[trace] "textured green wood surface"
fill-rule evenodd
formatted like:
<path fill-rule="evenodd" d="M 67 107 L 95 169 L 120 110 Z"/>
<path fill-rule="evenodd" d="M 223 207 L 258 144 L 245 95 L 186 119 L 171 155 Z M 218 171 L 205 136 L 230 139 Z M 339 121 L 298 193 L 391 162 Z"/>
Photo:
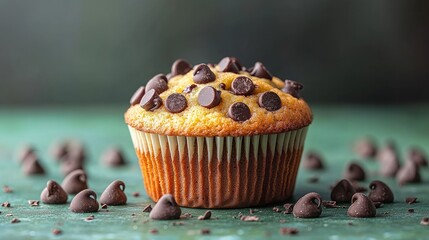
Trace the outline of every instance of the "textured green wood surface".
<path fill-rule="evenodd" d="M 295 199 L 310 191 L 318 191 L 324 199 L 329 200 L 329 185 L 340 178 L 346 163 L 354 159 L 364 164 L 368 174 L 368 180 L 361 184 L 367 186 L 371 180 L 378 179 L 385 181 L 392 187 L 395 194 L 395 203 L 377 209 L 377 217 L 372 219 L 350 219 L 346 214 L 347 209 L 324 209 L 321 218 L 313 219 L 297 219 L 292 216 L 273 212 L 270 207 L 258 208 L 254 215 L 260 216 L 261 222 L 243 222 L 233 217 L 241 213 L 248 214 L 250 209 L 213 210 L 213 220 L 200 221 L 196 218 L 206 210 L 182 208 L 183 212 L 190 212 L 194 217 L 190 219 L 171 221 L 148 221 L 148 214 L 142 212 L 142 207 L 152 202 L 145 194 L 139 169 L 128 132 L 122 118 L 125 107 L 100 107 L 30 108 L 26 109 L 0 108 L 0 187 L 7 184 L 14 189 L 13 193 L 0 192 L 0 202 L 10 201 L 12 208 L 0 208 L 0 239 L 149 239 L 236 239 L 289 238 L 279 234 L 280 227 L 291 227 L 298 228 L 299 234 L 291 237 L 299 239 L 429 239 L 429 226 L 423 226 L 419 224 L 422 217 L 429 217 L 429 169 L 421 169 L 423 183 L 399 188 L 393 179 L 384 178 L 377 175 L 378 163 L 360 160 L 351 151 L 351 144 L 358 138 L 369 134 L 375 137 L 381 145 L 386 139 L 395 139 L 403 155 L 409 146 L 417 145 L 429 152 L 429 106 L 375 107 L 370 108 L 359 106 L 326 107 L 315 107 L 315 119 L 310 129 L 306 145 L 306 150 L 312 149 L 320 151 L 326 158 L 327 170 L 314 172 L 300 168 L 295 194 Z M 91 222 L 83 221 L 89 214 L 76 214 L 69 211 L 67 205 L 54 206 L 42 204 L 37 207 L 30 207 L 26 200 L 38 198 L 48 179 L 63 181 L 58 166 L 50 157 L 48 151 L 50 145 L 53 141 L 71 137 L 80 139 L 85 143 L 88 155 L 89 186 L 100 194 L 111 181 L 118 179 L 125 181 L 129 203 L 125 206 L 109 207 L 109 212 L 103 211 L 94 214 L 96 219 Z M 47 176 L 29 177 L 23 175 L 16 160 L 16 150 L 24 143 L 33 144 L 37 148 L 43 164 L 48 172 Z M 129 163 L 125 168 L 109 169 L 100 164 L 99 157 L 103 150 L 112 145 L 120 146 L 124 149 Z M 404 202 L 405 197 L 412 195 L 418 197 L 419 203 L 410 206 Z M 321 180 L 317 183 L 308 183 L 307 178 L 317 175 Z M 55 228 L 61 229 L 63 234 L 55 237 L 50 231 Z M 211 229 L 211 235 L 200 235 L 201 228 Z M 22 222 L 15 224 L 9 223 L 13 217 L 19 218 Z M 136 191 L 142 192 L 140 197 L 134 197 L 130 194 Z M 150 229 L 157 229 L 159 234 L 151 234 Z M 407 213 L 410 207 L 415 208 L 415 213 Z M 177 226 L 172 223 L 180 221 L 184 224 Z M 13 216 L 6 216 L 10 212 Z"/>

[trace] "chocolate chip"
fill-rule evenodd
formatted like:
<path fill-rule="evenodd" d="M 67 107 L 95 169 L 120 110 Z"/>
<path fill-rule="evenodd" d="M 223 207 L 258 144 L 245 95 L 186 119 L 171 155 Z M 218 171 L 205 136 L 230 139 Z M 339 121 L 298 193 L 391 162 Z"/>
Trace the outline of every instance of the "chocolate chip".
<path fill-rule="evenodd" d="M 45 174 L 45 170 L 44 169 L 40 163 L 39 160 L 36 155 L 32 154 L 30 154 L 24 160 L 22 169 L 25 175 L 41 175 Z"/>
<path fill-rule="evenodd" d="M 178 113 L 184 111 L 187 107 L 187 101 L 185 97 L 181 94 L 177 93 L 172 93 L 174 94 L 169 95 L 166 100 L 165 102 L 165 106 L 168 111 L 172 113 Z"/>
<path fill-rule="evenodd" d="M 101 159 L 102 163 L 107 166 L 112 167 L 118 167 L 126 165 L 125 157 L 120 149 L 116 147 L 113 147 L 109 148 L 102 154 Z"/>
<path fill-rule="evenodd" d="M 378 180 L 374 180 L 376 181 L 371 182 L 369 186 L 371 190 L 368 195 L 369 198 L 374 202 L 388 203 L 392 203 L 394 201 L 394 197 L 393 193 L 389 187 L 383 182 Z"/>
<path fill-rule="evenodd" d="M 3 190 L 4 193 L 12 193 L 13 191 L 14 190 L 10 187 L 6 185 L 4 185 L 2 190 Z"/>
<path fill-rule="evenodd" d="M 357 181 L 353 181 L 351 182 L 353 186 L 357 193 L 358 192 L 366 192 L 369 190 L 365 187 L 360 185 L 359 184 Z"/>
<path fill-rule="evenodd" d="M 295 217 L 302 218 L 316 218 L 320 216 L 322 212 L 322 208 L 321 207 L 322 201 L 321 197 L 318 193 L 312 192 L 305 195 L 298 200 L 295 204 L 293 208 L 293 214 Z"/>
<path fill-rule="evenodd" d="M 255 89 L 255 86 L 252 80 L 249 78 L 243 76 L 239 76 L 232 81 L 231 86 L 232 92 L 236 95 L 243 95 L 247 96 L 252 94 Z"/>
<path fill-rule="evenodd" d="M 79 169 L 72 172 L 65 177 L 61 185 L 65 192 L 69 194 L 76 194 L 82 191 L 83 190 L 88 188 L 87 183 L 87 178 L 86 174 L 83 170 Z"/>
<path fill-rule="evenodd" d="M 146 91 L 145 95 L 142 98 L 140 104 L 141 107 L 148 111 L 152 111 L 162 106 L 162 100 L 153 88 L 150 90 Z"/>
<path fill-rule="evenodd" d="M 190 64 L 186 61 L 182 59 L 177 59 L 173 64 L 171 70 L 171 77 L 173 77 L 179 75 L 183 75 L 187 73 L 192 70 L 192 65 Z"/>
<path fill-rule="evenodd" d="M 347 203 L 351 201 L 352 197 L 356 192 L 350 181 L 347 180 L 347 179 L 343 179 L 337 183 L 333 188 L 331 192 L 331 200 L 335 201 L 339 203 Z"/>
<path fill-rule="evenodd" d="M 421 225 L 428 226 L 429 224 L 429 218 L 425 217 L 423 218 L 422 219 L 420 222 Z"/>
<path fill-rule="evenodd" d="M 300 98 L 300 96 L 299 91 L 303 89 L 303 85 L 300 83 L 290 80 L 285 80 L 285 84 L 283 88 L 282 87 L 282 91 L 298 99 Z"/>
<path fill-rule="evenodd" d="M 206 220 L 210 219 L 212 214 L 210 210 L 209 210 L 205 212 L 204 215 L 199 216 L 198 219 L 199 220 Z"/>
<path fill-rule="evenodd" d="M 228 116 L 234 120 L 235 121 L 240 121 L 240 122 L 248 120 L 251 116 L 251 112 L 248 106 L 244 103 L 240 102 L 236 102 L 231 105 L 228 110 Z"/>
<path fill-rule="evenodd" d="M 193 77 L 194 82 L 198 84 L 203 84 L 211 82 L 215 80 L 216 78 L 215 74 L 214 74 L 208 66 L 204 64 L 201 64 L 197 66 L 194 72 Z"/>
<path fill-rule="evenodd" d="M 99 208 L 99 204 L 96 199 L 97 199 L 97 195 L 96 194 L 93 190 L 89 189 L 85 189 L 77 194 L 72 200 L 69 209 L 73 212 L 78 213 L 97 212 Z"/>
<path fill-rule="evenodd" d="M 193 89 L 197 87 L 197 85 L 196 84 L 192 84 L 188 86 L 183 90 L 183 93 L 191 93 Z"/>
<path fill-rule="evenodd" d="M 145 207 L 144 206 L 143 212 L 151 212 L 152 210 L 152 208 L 150 204 L 148 205 Z"/>
<path fill-rule="evenodd" d="M 272 76 L 261 62 L 256 62 L 250 73 L 251 75 L 256 77 L 263 78 L 271 80 L 272 78 Z"/>
<path fill-rule="evenodd" d="M 284 214 L 291 214 L 293 211 L 294 204 L 290 203 L 287 203 L 282 206 L 285 208 Z"/>
<path fill-rule="evenodd" d="M 365 171 L 364 170 L 359 164 L 352 162 L 347 166 L 343 175 L 346 179 L 358 181 L 364 181 L 366 177 Z"/>
<path fill-rule="evenodd" d="M 51 231 L 53 235 L 61 235 L 62 234 L 62 230 L 60 229 L 52 229 L 52 231 Z"/>
<path fill-rule="evenodd" d="M 428 163 L 427 158 L 425 154 L 421 149 L 414 147 L 409 150 L 407 158 L 407 161 L 411 161 L 415 162 L 418 166 L 422 166 L 424 167 L 428 165 Z"/>
<path fill-rule="evenodd" d="M 119 180 L 115 180 L 106 188 L 100 197 L 99 202 L 102 204 L 112 205 L 113 206 L 118 205 L 122 205 L 126 204 L 127 200 L 127 197 L 124 192 L 125 188 L 125 184 L 124 182 Z"/>
<path fill-rule="evenodd" d="M 395 146 L 393 142 L 389 142 L 384 148 L 380 149 L 377 155 L 377 159 L 378 159 L 381 165 L 380 170 L 380 174 L 384 176 L 394 177 L 396 175 L 400 168 L 400 164 L 398 154 Z"/>
<path fill-rule="evenodd" d="M 325 169 L 324 168 L 323 159 L 321 155 L 319 153 L 313 152 L 308 152 L 303 160 L 303 164 L 304 168 L 311 170 Z"/>
<path fill-rule="evenodd" d="M 226 85 L 224 83 L 220 83 L 219 86 L 220 89 L 225 90 L 226 89 Z"/>
<path fill-rule="evenodd" d="M 269 111 L 275 111 L 281 108 L 282 104 L 280 97 L 275 93 L 270 91 L 266 92 L 265 92 L 260 95 L 258 101 L 259 106 L 264 108 Z"/>
<path fill-rule="evenodd" d="M 33 146 L 29 145 L 22 145 L 17 154 L 17 159 L 20 164 L 22 164 L 29 155 L 33 155 L 35 154 L 35 150 Z"/>
<path fill-rule="evenodd" d="M 297 230 L 299 229 L 287 227 L 281 227 L 280 230 L 280 234 L 283 235 L 294 235 L 298 234 L 299 231 Z"/>
<path fill-rule="evenodd" d="M 242 215 L 240 218 L 241 221 L 248 222 L 255 222 L 260 220 L 260 218 L 256 216 Z"/>
<path fill-rule="evenodd" d="M 352 203 L 347 212 L 348 216 L 352 217 L 361 218 L 366 218 L 375 217 L 376 213 L 376 209 L 373 203 L 367 196 L 362 193 L 357 193 L 353 195 L 351 203 Z"/>
<path fill-rule="evenodd" d="M 158 201 L 150 213 L 149 217 L 156 220 L 162 220 L 179 219 L 181 214 L 181 210 L 179 206 L 177 204 L 174 198 L 171 194 L 164 194 Z"/>
<path fill-rule="evenodd" d="M 142 86 L 138 88 L 132 96 L 130 100 L 130 104 L 133 105 L 139 104 L 145 92 L 145 88 L 146 87 Z"/>
<path fill-rule="evenodd" d="M 354 150 L 358 155 L 364 158 L 372 158 L 376 156 L 377 150 L 376 146 L 373 139 L 369 138 L 364 138 L 359 140 L 355 143 Z"/>
<path fill-rule="evenodd" d="M 411 205 L 412 204 L 417 203 L 417 197 L 406 197 L 405 201 L 406 203 Z"/>
<path fill-rule="evenodd" d="M 17 218 L 13 218 L 11 221 L 12 224 L 16 223 L 20 223 L 21 221 Z"/>
<path fill-rule="evenodd" d="M 161 74 L 159 74 L 150 79 L 146 85 L 145 90 L 146 93 L 153 89 L 155 90 L 155 91 L 158 95 L 167 90 L 168 88 L 167 80 L 165 76 Z"/>
<path fill-rule="evenodd" d="M 229 57 L 224 57 L 218 64 L 219 70 L 222 72 L 230 72 L 238 74 L 240 72 L 241 68 L 241 66 L 237 65 L 238 61 L 236 59 Z"/>
<path fill-rule="evenodd" d="M 404 185 L 408 183 L 419 183 L 421 182 L 421 178 L 419 170 L 419 166 L 414 162 L 412 161 L 407 161 L 404 165 L 398 172 L 396 176 L 396 179 L 399 185 Z"/>
<path fill-rule="evenodd" d="M 207 86 L 200 90 L 200 91 L 198 95 L 198 103 L 202 106 L 210 109 L 219 105 L 221 101 L 221 92 L 217 90 L 210 86 Z"/>
<path fill-rule="evenodd" d="M 39 200 L 28 200 L 28 204 L 31 206 L 39 206 Z"/>

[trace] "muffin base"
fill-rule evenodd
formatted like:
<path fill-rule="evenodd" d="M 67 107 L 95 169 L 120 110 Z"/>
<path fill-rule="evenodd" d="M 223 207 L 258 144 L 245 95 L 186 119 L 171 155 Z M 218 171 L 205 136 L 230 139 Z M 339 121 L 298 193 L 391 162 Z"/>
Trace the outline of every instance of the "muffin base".
<path fill-rule="evenodd" d="M 156 202 L 164 194 L 169 193 L 173 195 L 180 206 L 198 208 L 235 208 L 259 206 L 271 203 L 286 201 L 292 196 L 308 127 L 284 133 L 236 137 L 201 137 L 167 136 L 139 131 L 129 126 L 132 139 L 139 161 L 147 194 Z"/>

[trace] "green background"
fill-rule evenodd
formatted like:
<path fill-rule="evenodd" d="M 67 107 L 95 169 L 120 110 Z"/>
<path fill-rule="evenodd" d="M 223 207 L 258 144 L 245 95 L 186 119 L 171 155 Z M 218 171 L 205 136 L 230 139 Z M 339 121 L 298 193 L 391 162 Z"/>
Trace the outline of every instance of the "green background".
<path fill-rule="evenodd" d="M 354 219 L 347 216 L 346 209 L 324 209 L 321 218 L 313 219 L 298 219 L 290 215 L 272 212 L 271 207 L 260 207 L 255 215 L 261 217 L 261 222 L 243 222 L 232 217 L 241 213 L 248 214 L 250 209 L 213 210 L 213 220 L 200 221 L 195 218 L 204 213 L 204 209 L 192 209 L 182 208 L 182 212 L 190 212 L 194 217 L 183 221 L 184 226 L 174 226 L 172 221 L 148 221 L 148 214 L 142 212 L 143 207 L 152 201 L 145 195 L 140 172 L 127 128 L 123 121 L 122 113 L 127 106 L 107 107 L 98 106 L 86 107 L 52 108 L 0 108 L 0 186 L 8 185 L 14 189 L 13 193 L 0 192 L 0 202 L 9 201 L 13 208 L 0 208 L 0 239 L 187 239 L 279 239 L 279 227 L 296 227 L 300 233 L 293 238 L 302 239 L 426 239 L 429 234 L 429 227 L 419 224 L 422 217 L 429 217 L 429 172 L 428 168 L 420 169 L 424 183 L 398 187 L 394 179 L 380 177 L 377 173 L 378 163 L 374 161 L 359 160 L 351 150 L 353 142 L 363 136 L 372 135 L 381 146 L 387 139 L 393 139 L 398 145 L 402 157 L 409 147 L 417 145 L 428 151 L 429 141 L 427 137 L 429 133 L 427 105 L 419 105 L 387 108 L 355 106 L 314 106 L 315 121 L 310 128 L 306 144 L 306 150 L 314 149 L 321 152 L 325 156 L 326 170 L 314 172 L 300 168 L 296 190 L 294 196 L 295 200 L 306 193 L 312 191 L 319 192 L 325 200 L 329 199 L 330 193 L 329 186 L 341 177 L 343 170 L 348 162 L 355 160 L 364 165 L 367 172 L 367 180 L 361 184 L 367 187 L 371 180 L 380 179 L 387 182 L 392 188 L 395 195 L 395 202 L 377 209 L 377 216 L 372 219 Z M 109 207 L 109 212 L 101 211 L 95 214 L 95 221 L 85 223 L 84 218 L 91 214 L 78 214 L 70 212 L 67 205 L 52 206 L 43 204 L 37 207 L 30 207 L 26 201 L 30 199 L 38 199 L 41 191 L 49 178 L 62 182 L 62 176 L 57 165 L 49 155 L 49 147 L 55 141 L 70 137 L 81 139 L 85 144 L 88 155 L 87 169 L 89 176 L 89 187 L 95 190 L 99 196 L 106 186 L 115 179 L 120 179 L 126 182 L 126 192 L 129 200 L 126 206 Z M 24 142 L 35 146 L 43 164 L 48 171 L 48 175 L 37 177 L 30 177 L 22 175 L 15 153 Z M 113 145 L 120 146 L 125 151 L 129 166 L 117 169 L 109 169 L 100 164 L 99 157 L 106 148 Z M 417 196 L 420 203 L 410 206 L 404 201 L 407 196 Z M 62 236 L 55 236 L 50 232 L 54 227 L 63 230 Z M 20 223 L 10 224 L 12 217 L 7 217 L 8 212 L 20 219 Z M 314 176 L 320 177 L 319 183 L 309 183 L 307 179 Z M 201 228 L 210 228 L 211 235 L 200 235 Z M 130 194 L 138 190 L 142 195 L 136 199 Z M 148 233 L 153 228 L 158 229 L 159 233 L 155 235 Z M 407 208 L 415 208 L 415 213 L 408 213 Z M 280 223 L 283 218 L 286 222 Z"/>

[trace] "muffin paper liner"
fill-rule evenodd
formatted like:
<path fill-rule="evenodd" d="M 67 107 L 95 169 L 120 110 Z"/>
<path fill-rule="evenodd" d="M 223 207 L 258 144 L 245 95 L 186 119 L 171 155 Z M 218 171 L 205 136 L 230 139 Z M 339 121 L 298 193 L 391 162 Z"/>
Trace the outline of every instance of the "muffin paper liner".
<path fill-rule="evenodd" d="M 147 194 L 156 202 L 164 194 L 169 193 L 173 195 L 180 206 L 202 208 L 234 208 L 258 206 L 285 201 L 292 196 L 308 127 L 284 133 L 234 137 L 202 137 L 168 136 L 139 131 L 129 126 L 131 136 L 139 161 Z"/>

